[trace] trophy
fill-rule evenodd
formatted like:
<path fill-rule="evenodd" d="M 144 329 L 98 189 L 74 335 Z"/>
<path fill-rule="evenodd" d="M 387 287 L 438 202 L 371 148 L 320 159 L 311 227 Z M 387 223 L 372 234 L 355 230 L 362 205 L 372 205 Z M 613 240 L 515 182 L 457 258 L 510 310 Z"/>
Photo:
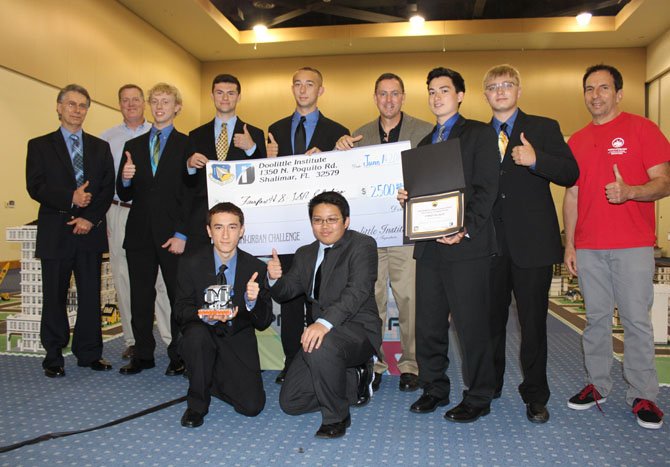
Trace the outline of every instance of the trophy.
<path fill-rule="evenodd" d="M 226 284 L 221 285 L 211 285 L 206 288 L 204 292 L 204 307 L 198 310 L 198 316 L 201 318 L 205 317 L 212 320 L 224 321 L 232 316 L 234 312 L 234 306 L 232 301 L 233 291 L 232 285 Z"/>

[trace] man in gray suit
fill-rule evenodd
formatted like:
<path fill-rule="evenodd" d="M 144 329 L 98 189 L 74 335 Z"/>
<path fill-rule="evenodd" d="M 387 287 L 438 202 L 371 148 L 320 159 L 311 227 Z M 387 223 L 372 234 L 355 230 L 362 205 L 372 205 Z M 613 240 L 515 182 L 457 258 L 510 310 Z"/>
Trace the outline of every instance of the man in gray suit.
<path fill-rule="evenodd" d="M 417 366 L 415 352 L 415 262 L 412 256 L 414 247 L 408 246 L 378 248 L 378 273 L 375 288 L 375 296 L 383 328 L 387 320 L 387 301 L 389 280 L 397 307 L 402 355 L 398 362 L 398 367 L 401 373 L 399 387 L 400 391 L 414 391 L 419 387 Z M 360 146 L 381 144 L 409 140 L 413 149 L 433 128 L 432 124 L 412 117 L 401 110 L 405 100 L 404 83 L 400 77 L 392 73 L 384 73 L 376 80 L 374 98 L 380 114 L 378 118 L 364 125 L 352 133 L 356 136 L 343 135 L 337 142 L 336 149 L 345 150 Z M 377 390 L 381 382 L 382 375 L 388 368 L 382 348 L 379 349 L 379 359 L 374 368 L 373 390 Z"/>

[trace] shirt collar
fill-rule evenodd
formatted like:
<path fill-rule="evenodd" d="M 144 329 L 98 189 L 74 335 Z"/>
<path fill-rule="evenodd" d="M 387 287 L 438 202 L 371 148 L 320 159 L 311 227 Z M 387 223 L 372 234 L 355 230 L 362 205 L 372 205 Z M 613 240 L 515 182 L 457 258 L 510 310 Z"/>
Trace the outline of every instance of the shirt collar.
<path fill-rule="evenodd" d="M 306 115 L 305 116 L 307 125 L 308 124 L 315 124 L 318 120 L 320 114 L 318 108 L 312 112 Z M 299 112 L 295 111 L 293 115 L 292 120 L 294 122 L 298 122 L 302 116 Z"/>
<path fill-rule="evenodd" d="M 214 246 L 213 249 L 214 262 L 215 268 L 214 273 L 217 274 L 220 268 L 224 263 L 221 259 Z M 227 270 L 236 271 L 237 255 L 237 251 L 235 251 L 235 254 L 225 263 L 228 269 Z"/>
<path fill-rule="evenodd" d="M 170 134 L 174 128 L 174 124 L 172 124 L 168 126 L 159 130 L 154 126 L 152 125 L 150 132 L 150 138 L 153 138 L 158 131 L 162 132 L 161 133 L 161 138 L 167 138 Z"/>
<path fill-rule="evenodd" d="M 497 134 L 500 132 L 500 127 L 503 123 L 507 123 L 506 134 L 510 135 L 514 126 L 514 124 L 518 115 L 519 109 L 517 108 L 510 118 L 508 118 L 506 122 L 502 122 L 493 116 L 492 120 L 492 124 Z"/>
<path fill-rule="evenodd" d="M 64 127 L 62 126 L 60 127 L 61 133 L 66 141 L 69 141 L 69 137 L 72 135 L 76 135 L 79 139 L 81 142 L 82 140 L 82 136 L 83 130 L 80 128 L 77 132 L 73 133 L 72 133 Z"/>

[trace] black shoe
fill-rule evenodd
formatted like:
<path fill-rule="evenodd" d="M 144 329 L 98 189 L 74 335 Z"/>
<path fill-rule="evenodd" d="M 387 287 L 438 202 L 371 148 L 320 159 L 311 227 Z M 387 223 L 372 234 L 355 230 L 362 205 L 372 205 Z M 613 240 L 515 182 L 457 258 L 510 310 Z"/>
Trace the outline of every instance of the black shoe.
<path fill-rule="evenodd" d="M 112 365 L 106 360 L 101 358 L 101 359 L 91 362 L 87 364 L 83 364 L 78 362 L 78 366 L 83 367 L 88 367 L 95 371 L 107 371 L 112 369 Z"/>
<path fill-rule="evenodd" d="M 417 375 L 410 373 L 401 373 L 400 378 L 399 387 L 400 391 L 409 392 L 416 391 L 419 387 L 419 379 Z"/>
<path fill-rule="evenodd" d="M 44 375 L 50 378 L 64 377 L 65 375 L 65 371 L 63 366 L 51 366 L 49 367 L 45 367 L 44 369 Z"/>
<path fill-rule="evenodd" d="M 175 376 L 183 374 L 185 370 L 185 366 L 183 361 L 179 360 L 177 361 L 171 360 L 165 372 L 165 376 Z"/>
<path fill-rule="evenodd" d="M 490 406 L 480 407 L 473 407 L 465 402 L 461 402 L 460 404 L 446 412 L 444 418 L 450 421 L 460 423 L 468 423 L 476 421 L 477 419 L 490 413 Z"/>
<path fill-rule="evenodd" d="M 204 414 L 201 414 L 189 408 L 187 408 L 184 413 L 181 419 L 181 424 L 183 427 L 194 428 L 198 427 L 202 425 L 204 421 Z"/>
<path fill-rule="evenodd" d="M 539 423 L 537 424 L 546 423 L 549 419 L 549 413 L 545 405 L 540 403 L 526 403 L 526 415 L 529 421 L 533 423 Z"/>
<path fill-rule="evenodd" d="M 135 353 L 135 345 L 131 345 L 127 347 L 126 348 L 122 354 L 122 358 L 123 360 L 127 360 L 133 358 Z"/>
<path fill-rule="evenodd" d="M 379 390 L 381 384 L 382 378 L 382 374 L 380 373 L 376 373 L 375 371 L 373 378 L 373 380 L 371 384 L 373 392 L 375 392 Z"/>
<path fill-rule="evenodd" d="M 275 383 L 280 384 L 282 384 L 285 380 L 287 372 L 287 368 L 285 366 L 284 369 L 282 369 L 275 379 Z"/>
<path fill-rule="evenodd" d="M 430 413 L 435 411 L 438 406 L 446 406 L 449 402 L 449 398 L 440 399 L 429 394 L 424 393 L 418 400 L 411 405 L 410 411 L 414 413 Z"/>
<path fill-rule="evenodd" d="M 373 367 L 374 361 L 371 359 L 364 364 L 356 367 L 356 369 L 358 376 L 357 400 L 353 405 L 357 407 L 365 406 L 369 401 L 372 393 L 371 384 L 373 377 Z"/>
<path fill-rule="evenodd" d="M 132 358 L 130 362 L 126 365 L 120 368 L 119 372 L 120 374 L 129 375 L 140 373 L 142 370 L 146 369 L 155 368 L 155 363 L 153 359 L 149 360 L 144 360 L 136 358 Z"/>
<path fill-rule="evenodd" d="M 319 429 L 315 434 L 315 437 L 325 439 L 332 439 L 341 437 L 346 434 L 346 428 L 351 425 L 351 420 L 350 415 L 346 415 L 348 416 L 342 421 L 331 424 L 322 424 Z"/>

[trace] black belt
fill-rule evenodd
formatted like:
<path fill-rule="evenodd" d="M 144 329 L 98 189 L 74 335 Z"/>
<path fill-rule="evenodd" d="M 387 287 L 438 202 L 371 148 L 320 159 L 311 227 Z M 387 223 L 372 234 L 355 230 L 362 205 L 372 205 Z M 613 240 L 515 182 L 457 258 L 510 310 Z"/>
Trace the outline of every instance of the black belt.
<path fill-rule="evenodd" d="M 133 205 L 131 203 L 121 202 L 123 201 L 118 201 L 113 199 L 112 202 L 112 204 L 123 207 L 128 208 L 129 208 Z"/>

